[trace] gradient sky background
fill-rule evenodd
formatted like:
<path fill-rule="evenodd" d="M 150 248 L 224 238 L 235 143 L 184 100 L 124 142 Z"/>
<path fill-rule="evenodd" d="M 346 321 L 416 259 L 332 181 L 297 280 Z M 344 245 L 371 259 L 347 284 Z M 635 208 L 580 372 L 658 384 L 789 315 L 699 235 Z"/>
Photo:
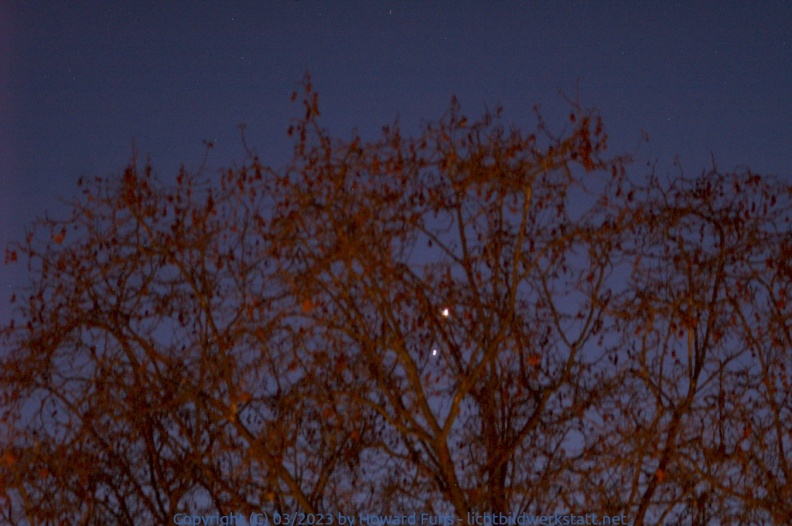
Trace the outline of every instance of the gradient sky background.
<path fill-rule="evenodd" d="M 203 140 L 216 141 L 209 165 L 219 167 L 244 159 L 238 124 L 247 123 L 247 138 L 266 164 L 283 165 L 291 156 L 291 143 L 284 131 L 300 109 L 288 101 L 306 71 L 311 71 L 320 99 L 324 125 L 344 138 L 356 127 L 369 138 L 398 115 L 405 131 L 416 132 L 421 121 L 438 118 L 456 93 L 467 116 L 480 116 L 485 108 L 503 104 L 507 121 L 530 128 L 533 124 L 532 107 L 538 103 L 551 126 L 561 130 L 568 107 L 559 90 L 602 112 L 612 152 L 634 154 L 633 176 L 646 173 L 646 162 L 656 162 L 660 173 L 670 172 L 675 155 L 690 175 L 709 167 L 712 154 L 722 170 L 742 165 L 792 181 L 792 2 L 713 2 L 691 6 L 686 2 L 298 2 L 0 2 L 0 246 L 24 235 L 24 229 L 36 216 L 64 214 L 60 199 L 77 197 L 76 180 L 81 176 L 120 174 L 131 155 L 133 139 L 142 158 L 149 155 L 160 178 L 171 178 L 180 164 L 196 168 L 203 160 Z M 24 264 L 0 268 L 0 321 L 7 321 L 10 290 L 24 281 Z M 644 129 L 651 139 L 636 152 Z"/>

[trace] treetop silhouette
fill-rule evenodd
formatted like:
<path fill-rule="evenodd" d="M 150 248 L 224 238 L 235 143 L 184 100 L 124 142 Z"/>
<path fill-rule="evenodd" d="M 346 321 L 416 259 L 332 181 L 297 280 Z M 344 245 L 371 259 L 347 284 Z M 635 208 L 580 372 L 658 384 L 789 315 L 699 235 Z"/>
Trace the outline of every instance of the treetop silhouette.
<path fill-rule="evenodd" d="M 443 117 L 411 137 L 392 124 L 375 139 L 335 137 L 321 126 L 318 97 L 307 79 L 300 100 L 304 113 L 287 131 L 295 139 L 294 157 L 286 169 L 272 169 L 255 156 L 217 174 L 180 172 L 170 186 L 134 160 L 120 176 L 84 181 L 66 219 L 40 219 L 23 241 L 7 249 L 6 263 L 27 262 L 31 281 L 16 294 L 16 319 L 3 329 L 0 513 L 8 524 L 166 524 L 177 512 L 452 513 L 464 520 L 467 512 L 626 514 L 635 524 L 782 523 L 792 519 L 789 454 L 792 431 L 787 370 L 790 366 L 790 198 L 792 187 L 748 171 L 667 177 L 630 175 L 627 157 L 607 157 L 607 136 L 599 116 L 573 104 L 563 132 L 555 135 L 540 117 L 532 134 L 503 124 L 501 110 L 469 119 L 455 99 Z"/>

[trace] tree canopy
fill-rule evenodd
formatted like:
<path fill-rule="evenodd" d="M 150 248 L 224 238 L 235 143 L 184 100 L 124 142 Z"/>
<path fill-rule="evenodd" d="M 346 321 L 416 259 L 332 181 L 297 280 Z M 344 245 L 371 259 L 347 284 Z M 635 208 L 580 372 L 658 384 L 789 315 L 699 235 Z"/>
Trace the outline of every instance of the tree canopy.
<path fill-rule="evenodd" d="M 500 111 L 469 120 L 455 100 L 444 115 L 411 138 L 392 124 L 377 139 L 339 138 L 322 127 L 317 95 L 306 81 L 300 118 L 288 129 L 295 142 L 293 160 L 283 169 L 269 167 L 253 154 L 241 164 L 213 174 L 180 171 L 172 185 L 157 178 L 152 167 L 131 162 L 121 176 L 80 181 L 81 193 L 64 219 L 41 218 L 23 241 L 6 249 L 6 262 L 27 261 L 31 280 L 17 293 L 15 318 L 2 330 L 0 514 L 8 524 L 168 524 L 176 513 L 452 513 L 464 520 L 468 512 L 625 515 L 635 524 L 786 523 L 792 521 L 792 409 L 787 370 L 792 365 L 790 185 L 743 169 L 724 173 L 714 167 L 697 177 L 633 173 L 627 157 L 607 157 L 607 135 L 598 114 L 573 104 L 559 134 L 539 117 L 533 133 L 505 125 Z"/>

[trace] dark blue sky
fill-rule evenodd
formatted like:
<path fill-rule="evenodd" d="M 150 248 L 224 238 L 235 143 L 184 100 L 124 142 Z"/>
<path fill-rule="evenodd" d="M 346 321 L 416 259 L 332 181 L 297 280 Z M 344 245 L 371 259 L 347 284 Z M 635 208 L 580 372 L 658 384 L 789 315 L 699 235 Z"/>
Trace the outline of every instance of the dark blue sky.
<path fill-rule="evenodd" d="M 312 72 L 326 126 L 345 137 L 355 127 L 369 136 L 398 115 L 404 128 L 413 132 L 421 120 L 440 117 L 455 93 L 467 114 L 478 117 L 487 105 L 504 104 L 507 120 L 529 127 L 533 124 L 531 107 L 538 102 L 550 123 L 562 127 L 567 108 L 558 89 L 602 112 L 613 153 L 634 152 L 645 129 L 651 140 L 639 150 L 633 173 L 640 176 L 648 159 L 667 172 L 678 154 L 686 171 L 696 173 L 710 165 L 711 153 L 724 170 L 739 165 L 792 180 L 792 6 L 787 2 L 700 3 L 634 2 L 296 2 L 5 2 L 0 5 L 0 245 L 20 236 L 35 215 L 63 213 L 59 199 L 77 196 L 75 182 L 79 176 L 118 174 L 129 158 L 133 139 L 142 156 L 150 155 L 156 171 L 167 179 L 181 163 L 196 168 L 203 158 L 203 139 L 217 141 L 210 164 L 216 167 L 243 160 L 238 125 L 246 122 L 248 140 L 268 163 L 280 165 L 290 157 L 290 143 L 284 131 L 299 111 L 288 99 L 306 71 Z M 21 279 L 20 268 L 0 269 L 0 320 L 7 318 L 7 291 Z"/>

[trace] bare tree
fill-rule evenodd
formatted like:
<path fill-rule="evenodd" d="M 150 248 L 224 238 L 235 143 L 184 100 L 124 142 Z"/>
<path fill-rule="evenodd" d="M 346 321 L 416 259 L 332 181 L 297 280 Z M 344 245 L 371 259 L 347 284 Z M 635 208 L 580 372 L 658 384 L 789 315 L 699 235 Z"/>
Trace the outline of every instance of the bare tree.
<path fill-rule="evenodd" d="M 786 304 L 789 285 L 790 186 L 768 181 L 749 171 L 724 175 L 713 170 L 697 178 L 675 177 L 665 184 L 653 176 L 636 199 L 625 252 L 631 265 L 629 286 L 615 303 L 625 387 L 600 409 L 613 421 L 598 434 L 594 453 L 602 471 L 588 488 L 591 506 L 604 499 L 625 504 L 637 524 L 710 524 L 714 522 L 736 524 L 781 524 L 792 520 L 788 496 L 791 489 L 787 468 L 792 430 L 786 370 L 790 363 L 788 334 L 790 312 Z"/>
<path fill-rule="evenodd" d="M 288 130 L 295 139 L 294 160 L 284 170 L 269 169 L 256 157 L 214 176 L 181 172 L 172 186 L 157 180 L 149 166 L 129 165 L 122 177 L 86 181 L 68 219 L 41 219 L 23 242 L 8 249 L 6 260 L 27 259 L 32 280 L 17 304 L 16 320 L 3 330 L 1 512 L 8 524 L 98 524 L 169 523 L 175 513 L 372 513 L 449 512 L 466 521 L 468 512 L 625 514 L 637 523 L 782 522 L 790 520 L 789 427 L 789 230 L 790 188 L 749 173 L 628 181 L 622 158 L 604 158 L 607 139 L 598 116 L 572 104 L 567 128 L 556 136 L 540 117 L 534 134 L 503 126 L 500 111 L 472 121 L 454 100 L 446 115 L 409 139 L 394 124 L 374 141 L 335 138 L 320 125 L 317 97 L 308 80 L 302 102 L 306 114 Z"/>

